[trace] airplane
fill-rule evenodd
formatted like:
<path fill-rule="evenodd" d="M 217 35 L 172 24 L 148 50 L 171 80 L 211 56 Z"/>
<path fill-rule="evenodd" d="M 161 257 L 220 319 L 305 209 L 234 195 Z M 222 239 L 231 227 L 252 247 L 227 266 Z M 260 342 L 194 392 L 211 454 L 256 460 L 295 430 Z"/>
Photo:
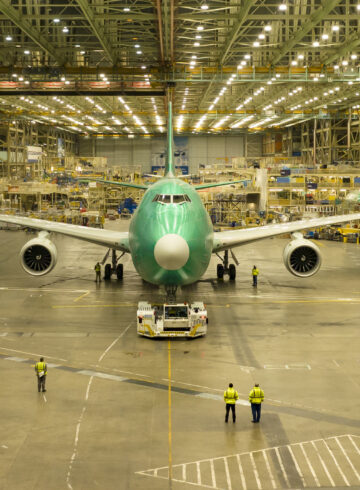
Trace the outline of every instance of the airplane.
<path fill-rule="evenodd" d="M 127 182 L 110 181 L 99 179 L 95 180 L 111 185 L 143 189 L 145 193 L 130 223 L 129 232 L 123 232 L 85 227 L 17 216 L 0 215 L 0 222 L 12 223 L 39 230 L 39 235 L 25 244 L 20 251 L 20 262 L 26 272 L 35 276 L 41 276 L 51 271 L 57 262 L 57 248 L 50 238 L 50 233 L 57 233 L 107 247 L 112 253 L 112 264 L 105 265 L 105 278 L 110 279 L 112 273 L 116 273 L 119 280 L 123 278 L 123 265 L 118 262 L 122 255 L 118 257 L 116 252 L 129 253 L 137 271 L 144 280 L 152 284 L 165 287 L 168 297 L 174 298 L 178 287 L 196 282 L 207 270 L 212 254 L 216 254 L 222 262 L 217 265 L 217 276 L 220 280 L 225 275 L 229 275 L 230 280 L 235 280 L 237 260 L 231 249 L 250 243 L 285 233 L 292 233 L 291 239 L 284 249 L 283 258 L 286 268 L 297 277 L 310 277 L 321 268 L 321 253 L 316 244 L 304 238 L 300 232 L 302 230 L 360 219 L 360 213 L 327 217 L 268 225 L 261 227 L 215 232 L 209 216 L 198 194 L 198 190 L 233 184 L 238 181 L 191 185 L 176 177 L 173 158 L 172 108 L 170 102 L 168 112 L 168 146 L 165 176 L 149 186 Z M 229 264 L 229 251 L 235 263 Z"/>

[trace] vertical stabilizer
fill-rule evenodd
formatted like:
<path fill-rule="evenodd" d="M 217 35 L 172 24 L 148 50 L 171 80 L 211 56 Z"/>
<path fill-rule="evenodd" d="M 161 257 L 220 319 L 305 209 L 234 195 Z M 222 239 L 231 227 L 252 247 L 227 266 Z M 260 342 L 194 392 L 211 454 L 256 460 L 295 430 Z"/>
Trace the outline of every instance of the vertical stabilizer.
<path fill-rule="evenodd" d="M 172 104 L 173 103 L 169 102 L 168 109 L 168 124 L 167 147 L 167 157 L 165 169 L 165 175 L 168 176 L 174 176 L 175 174 L 174 163 L 174 159 L 173 155 L 174 151 L 173 146 L 173 136 L 172 113 Z"/>

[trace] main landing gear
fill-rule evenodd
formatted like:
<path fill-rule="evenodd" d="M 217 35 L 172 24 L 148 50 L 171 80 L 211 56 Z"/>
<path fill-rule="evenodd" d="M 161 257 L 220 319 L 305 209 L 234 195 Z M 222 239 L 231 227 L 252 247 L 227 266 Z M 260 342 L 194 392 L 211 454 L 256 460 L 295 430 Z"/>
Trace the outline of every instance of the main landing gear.
<path fill-rule="evenodd" d="M 217 278 L 219 279 L 223 279 L 225 275 L 229 275 L 229 280 L 234 281 L 236 277 L 236 268 L 235 264 L 229 264 L 229 251 L 225 250 L 223 259 L 219 254 L 216 254 L 220 259 L 222 262 L 222 264 L 217 264 Z M 236 264 L 238 266 L 238 262 L 235 256 L 231 250 L 230 251 L 233 259 Z"/>
<path fill-rule="evenodd" d="M 103 264 L 107 261 L 111 250 L 112 254 L 112 264 L 108 263 L 105 265 L 104 272 L 104 280 L 110 280 L 112 275 L 115 274 L 118 280 L 122 280 L 123 278 L 123 264 L 117 262 L 121 259 L 120 258 L 125 254 L 123 253 L 118 257 L 116 254 L 116 250 L 114 249 L 109 249 L 102 261 L 102 265 Z"/>

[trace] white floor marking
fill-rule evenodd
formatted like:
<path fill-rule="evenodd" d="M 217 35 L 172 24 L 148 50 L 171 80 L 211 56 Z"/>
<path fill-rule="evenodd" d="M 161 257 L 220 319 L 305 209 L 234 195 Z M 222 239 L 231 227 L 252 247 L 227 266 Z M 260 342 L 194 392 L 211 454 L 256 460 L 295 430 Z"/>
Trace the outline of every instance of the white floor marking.
<path fill-rule="evenodd" d="M 77 424 L 74 442 L 73 453 L 70 459 L 66 480 L 66 483 L 69 490 L 73 490 L 71 483 L 71 476 L 73 465 L 77 457 L 80 428 L 87 408 L 86 405 L 89 398 L 90 390 L 94 377 L 96 376 L 100 377 L 111 376 L 111 379 L 115 377 L 111 375 L 106 375 L 103 373 L 98 373 L 90 371 L 80 371 L 81 374 L 92 373 L 87 386 L 83 408 Z M 98 364 L 102 361 L 105 356 L 109 351 L 125 334 L 128 330 L 132 324 L 129 324 L 124 330 L 105 350 L 101 355 L 98 360 Z M 125 379 L 116 376 L 116 378 Z M 97 376 L 102 375 L 104 376 Z"/>
<path fill-rule="evenodd" d="M 52 359 L 68 362 L 68 360 L 60 358 L 58 358 L 47 355 L 36 353 L 35 353 L 24 351 L 13 349 L 7 348 L 0 346 L 0 350 L 3 350 L 11 352 L 15 352 L 29 355 L 33 356 L 40 357 L 42 356 L 47 358 L 48 359 Z"/>
<path fill-rule="evenodd" d="M 228 486 L 228 490 L 232 490 L 232 488 L 230 476 L 228 464 L 227 459 L 225 456 L 223 459 L 224 461 L 226 477 Z"/>
<path fill-rule="evenodd" d="M 6 357 L 5 360 L 8 360 L 18 362 L 25 362 L 29 359 L 26 358 L 12 357 Z"/>
<path fill-rule="evenodd" d="M 350 486 L 350 484 L 343 472 L 339 464 L 334 455 L 327 442 L 324 440 L 323 442 L 325 445 L 336 467 L 343 479 L 346 485 L 346 486 Z"/>
<path fill-rule="evenodd" d="M 244 490 L 247 490 L 247 487 L 245 478 L 242 466 L 240 459 L 240 455 L 238 453 L 236 456 L 238 464 L 240 475 L 242 486 Z"/>
<path fill-rule="evenodd" d="M 317 486 L 320 487 L 320 483 L 315 472 L 313 467 L 307 455 L 304 447 L 303 444 L 299 444 L 300 447 L 307 463 L 311 473 L 314 479 Z"/>
<path fill-rule="evenodd" d="M 262 490 L 261 482 L 259 476 L 255 462 L 254 458 L 252 453 L 250 453 L 250 459 L 252 466 L 255 477 L 257 484 L 259 490 Z"/>
<path fill-rule="evenodd" d="M 356 469 L 355 468 L 352 462 L 346 453 L 338 438 L 336 437 L 335 436 L 335 440 L 344 456 L 348 462 L 349 466 L 350 465 L 358 480 L 360 481 L 360 476 Z"/>
<path fill-rule="evenodd" d="M 98 372 L 90 370 L 81 370 L 76 372 L 79 374 L 94 377 L 106 379 L 122 382 L 127 380 L 128 378 L 121 377 L 116 375 L 107 374 L 107 373 Z"/>
<path fill-rule="evenodd" d="M 333 360 L 333 362 L 339 369 L 341 367 L 337 361 L 335 360 Z"/>
<path fill-rule="evenodd" d="M 276 483 L 272 472 L 271 469 L 268 458 L 266 452 L 267 451 L 262 451 L 263 456 L 265 461 L 266 467 L 269 474 L 272 485 L 272 486 L 275 490 L 276 486 Z"/>
<path fill-rule="evenodd" d="M 287 447 L 290 453 L 292 459 L 294 463 L 296 469 L 299 475 L 303 485 L 305 487 L 307 486 L 303 475 L 296 459 L 292 450 L 291 445 L 288 445 Z"/>
<path fill-rule="evenodd" d="M 329 472 L 327 467 L 324 462 L 318 450 L 314 441 L 311 442 L 311 443 L 314 448 L 316 452 L 320 462 L 330 482 L 333 487 L 335 487 L 335 484 Z"/>
<path fill-rule="evenodd" d="M 8 446 L 4 445 L 0 446 L 4 449 L 8 449 Z"/>
<path fill-rule="evenodd" d="M 339 472 L 338 478 L 345 476 L 344 482 L 348 486 L 359 489 L 360 473 L 360 463 L 359 459 L 360 451 L 354 439 L 360 440 L 360 436 L 342 435 L 291 444 L 241 453 L 194 461 L 173 465 L 173 470 L 177 469 L 181 479 L 172 480 L 189 485 L 216 490 L 262 490 L 292 488 L 290 481 L 292 476 L 295 477 L 294 466 L 300 479 L 298 484 L 299 488 L 314 487 L 314 481 L 316 487 L 329 487 L 329 480 L 331 486 L 336 487 L 335 482 L 329 471 L 328 467 L 333 468 L 337 465 Z M 168 466 L 135 472 L 143 476 L 167 479 Z M 341 458 L 333 459 L 331 455 L 336 443 L 339 447 L 341 452 Z M 237 461 L 239 473 L 233 468 L 234 460 Z M 279 472 L 271 470 L 274 465 L 279 468 Z M 291 458 L 283 457 L 288 450 Z M 259 459 L 262 455 L 266 464 Z M 271 461 L 270 455 L 276 459 Z M 307 451 L 305 445 L 309 445 Z M 194 466 L 196 471 L 194 478 Z"/>
<path fill-rule="evenodd" d="M 47 400 L 45 395 L 43 393 L 43 397 L 46 404 L 47 402 Z"/>
<path fill-rule="evenodd" d="M 278 447 L 275 447 L 274 449 L 280 466 L 283 476 L 288 488 L 292 487 L 290 485 L 290 483 L 287 474 L 284 467 L 280 453 Z"/>

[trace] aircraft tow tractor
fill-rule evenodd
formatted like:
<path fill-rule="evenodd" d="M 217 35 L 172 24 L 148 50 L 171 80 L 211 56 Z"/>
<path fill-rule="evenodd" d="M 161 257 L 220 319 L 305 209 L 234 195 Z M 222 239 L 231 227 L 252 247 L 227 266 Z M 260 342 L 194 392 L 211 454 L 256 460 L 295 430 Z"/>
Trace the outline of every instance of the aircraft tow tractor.
<path fill-rule="evenodd" d="M 152 305 L 147 302 L 139 302 L 137 313 L 137 334 L 151 338 L 158 337 L 185 337 L 194 338 L 206 335 L 208 320 L 207 311 L 203 302 L 195 302 L 191 304 L 184 303 L 174 304 Z"/>

